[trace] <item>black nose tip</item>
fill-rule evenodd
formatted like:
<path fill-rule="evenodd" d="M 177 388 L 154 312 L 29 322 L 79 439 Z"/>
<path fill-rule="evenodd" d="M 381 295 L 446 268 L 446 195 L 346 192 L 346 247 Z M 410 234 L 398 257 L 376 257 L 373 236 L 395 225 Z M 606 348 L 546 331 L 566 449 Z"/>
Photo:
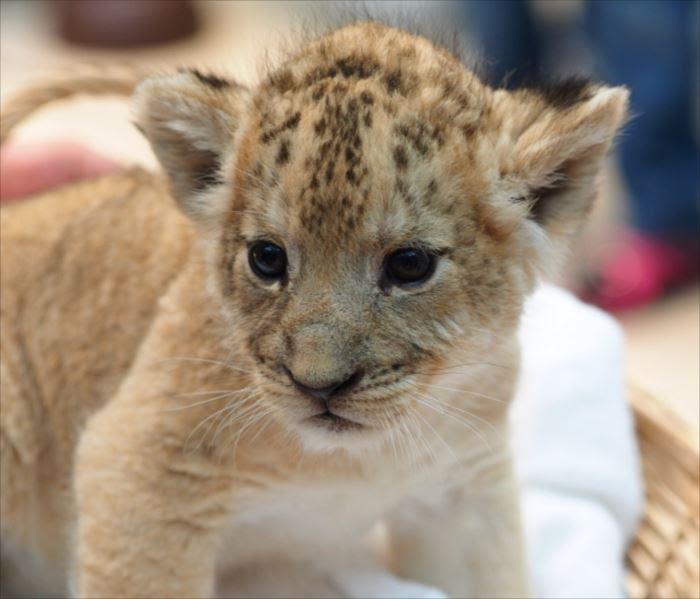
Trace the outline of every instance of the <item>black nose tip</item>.
<path fill-rule="evenodd" d="M 350 390 L 355 387 L 362 377 L 362 372 L 358 370 L 343 380 L 337 381 L 329 385 L 322 387 L 318 387 L 310 386 L 299 381 L 287 367 L 285 370 L 295 387 L 301 391 L 319 400 L 326 401 L 331 397 Z"/>

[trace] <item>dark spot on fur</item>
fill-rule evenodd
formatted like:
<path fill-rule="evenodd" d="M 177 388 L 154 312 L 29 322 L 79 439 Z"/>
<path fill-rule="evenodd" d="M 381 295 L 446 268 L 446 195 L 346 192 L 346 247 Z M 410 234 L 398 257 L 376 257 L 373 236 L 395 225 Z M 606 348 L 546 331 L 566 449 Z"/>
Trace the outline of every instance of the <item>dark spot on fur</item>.
<path fill-rule="evenodd" d="M 298 111 L 287 119 L 279 126 L 262 132 L 260 140 L 263 144 L 267 144 L 275 138 L 282 131 L 295 129 L 298 125 L 300 120 L 300 112 Z"/>
<path fill-rule="evenodd" d="M 318 67 L 313 69 L 306 75 L 305 80 L 306 85 L 310 85 L 324 79 L 333 78 L 338 74 L 338 69 L 334 66 L 330 67 Z"/>
<path fill-rule="evenodd" d="M 403 170 L 407 169 L 408 163 L 408 157 L 405 148 L 402 146 L 396 146 L 393 153 L 394 161 L 398 169 Z"/>
<path fill-rule="evenodd" d="M 352 56 L 340 59 L 336 63 L 336 65 L 344 77 L 355 77 L 359 79 L 369 78 L 378 69 L 378 64 L 374 61 L 368 58 L 364 58 Z"/>
<path fill-rule="evenodd" d="M 389 93 L 393 93 L 397 91 L 401 85 L 402 77 L 401 71 L 395 70 L 385 76 L 384 82 Z"/>
<path fill-rule="evenodd" d="M 363 91 L 362 93 L 361 91 L 360 97 L 361 101 L 366 105 L 373 105 L 374 101 L 374 97 L 371 93 L 367 91 Z"/>
<path fill-rule="evenodd" d="M 294 353 L 295 349 L 295 345 L 293 337 L 289 333 L 285 333 L 283 337 L 285 351 L 289 357 Z"/>
<path fill-rule="evenodd" d="M 327 86 L 326 83 L 319 83 L 314 89 L 312 93 L 312 99 L 315 101 L 319 101 L 324 96 L 325 92 Z"/>
<path fill-rule="evenodd" d="M 431 153 L 431 148 L 429 144 L 431 137 L 428 126 L 422 121 L 416 119 L 409 124 L 402 124 L 395 126 L 394 130 L 397 134 L 410 142 L 412 146 L 420 156 L 425 157 Z"/>
<path fill-rule="evenodd" d="M 368 111 L 364 113 L 363 121 L 366 127 L 371 127 L 372 125 L 372 116 L 371 112 Z"/>
<path fill-rule="evenodd" d="M 294 80 L 293 76 L 289 70 L 285 70 L 273 74 L 270 79 L 270 83 L 278 92 L 282 94 L 291 89 L 294 85 Z"/>
<path fill-rule="evenodd" d="M 326 119 L 322 118 L 314 124 L 314 130 L 316 134 L 320 136 L 321 135 L 325 132 L 326 126 Z"/>
<path fill-rule="evenodd" d="M 467 124 L 462 127 L 462 131 L 465 138 L 465 139 L 469 140 L 474 134 L 477 130 L 477 126 L 476 123 L 470 123 L 468 124 Z"/>
<path fill-rule="evenodd" d="M 276 158 L 276 164 L 281 165 L 286 164 L 289 160 L 290 155 L 289 150 L 289 142 L 286 140 L 281 143 Z"/>
<path fill-rule="evenodd" d="M 427 190 L 428 194 L 432 196 L 433 194 L 434 196 L 437 191 L 437 184 L 435 179 L 431 179 L 431 180 L 428 185 Z"/>
<path fill-rule="evenodd" d="M 590 99 L 591 95 L 591 84 L 589 79 L 579 76 L 573 76 L 560 81 L 539 83 L 539 84 L 525 86 L 525 88 L 538 93 L 547 103 L 556 108 L 561 109 L 565 109 L 570 108 L 579 103 Z"/>
<path fill-rule="evenodd" d="M 212 74 L 205 74 L 196 69 L 192 69 L 191 72 L 200 82 L 214 89 L 220 90 L 231 86 L 231 82 L 225 79 Z"/>
<path fill-rule="evenodd" d="M 348 77 L 354 74 L 356 69 L 355 65 L 352 63 L 351 59 L 341 59 L 337 61 L 338 67 L 343 75 L 343 76 Z"/>
<path fill-rule="evenodd" d="M 468 96 L 463 92 L 460 92 L 455 98 L 455 100 L 460 108 L 462 110 L 466 110 L 469 106 L 470 104 Z"/>
<path fill-rule="evenodd" d="M 345 95 L 348 91 L 348 86 L 344 83 L 340 82 L 336 82 L 333 86 L 331 90 L 332 93 L 337 96 L 341 96 Z"/>
<path fill-rule="evenodd" d="M 545 225 L 552 218 L 557 216 L 557 212 L 568 209 L 566 203 L 561 203 L 556 201 L 556 196 L 565 192 L 570 183 L 570 177 L 568 171 L 571 165 L 564 163 L 553 177 L 553 182 L 547 186 L 535 189 L 527 196 L 518 198 L 518 201 L 527 201 L 530 205 L 530 217 L 536 222 L 541 225 Z"/>
<path fill-rule="evenodd" d="M 283 125 L 281 129 L 285 129 L 294 130 L 298 126 L 300 119 L 300 112 L 298 111 L 286 120 Z"/>
<path fill-rule="evenodd" d="M 444 138 L 444 133 L 442 128 L 438 125 L 434 125 L 432 129 L 431 136 L 432 139 L 437 142 L 438 148 L 442 148 L 444 144 L 445 139 Z"/>
<path fill-rule="evenodd" d="M 386 102 L 383 102 L 382 107 L 387 114 L 391 116 L 395 116 L 397 111 L 396 106 L 392 103 L 388 101 L 384 101 Z"/>
<path fill-rule="evenodd" d="M 457 82 L 453 79 L 446 78 L 441 81 L 442 92 L 444 96 L 451 96 L 455 91 L 457 87 Z"/>
<path fill-rule="evenodd" d="M 219 156 L 213 152 L 207 151 L 202 151 L 197 163 L 192 167 L 192 179 L 195 190 L 202 191 L 206 189 L 224 183 L 219 171 L 220 167 Z"/>

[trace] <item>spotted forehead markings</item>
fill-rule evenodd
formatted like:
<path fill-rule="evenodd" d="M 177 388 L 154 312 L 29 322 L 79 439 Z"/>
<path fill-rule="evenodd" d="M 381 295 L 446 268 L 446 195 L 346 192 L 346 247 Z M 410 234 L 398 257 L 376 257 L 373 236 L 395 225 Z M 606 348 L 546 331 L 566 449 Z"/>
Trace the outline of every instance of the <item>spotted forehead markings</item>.
<path fill-rule="evenodd" d="M 306 166 L 308 182 L 300 192 L 300 222 L 302 227 L 316 236 L 323 231 L 341 236 L 351 234 L 363 216 L 366 202 L 370 194 L 369 169 L 363 158 L 363 131 L 372 128 L 371 112 L 374 102 L 373 94 L 365 90 L 358 93 L 342 82 L 334 82 L 329 88 L 313 124 L 314 148 L 306 159 Z"/>
<path fill-rule="evenodd" d="M 260 135 L 260 140 L 263 144 L 267 144 L 274 140 L 282 132 L 295 130 L 300 121 L 301 115 L 301 111 L 296 111 L 279 125 L 275 127 L 264 128 Z"/>
<path fill-rule="evenodd" d="M 412 64 L 402 61 L 391 66 L 381 64 L 382 60 L 358 51 L 312 67 L 304 73 L 293 67 L 285 67 L 268 78 L 268 87 L 280 94 L 292 93 L 304 102 L 310 99 L 322 109 L 313 124 L 316 151 L 305 161 L 307 183 L 301 191 L 299 204 L 301 225 L 316 235 L 324 228 L 343 233 L 351 233 L 363 215 L 366 197 L 370 196 L 369 170 L 363 159 L 363 129 L 371 129 L 374 123 L 372 110 L 379 108 L 395 119 L 398 114 L 397 103 L 406 102 L 418 89 L 418 72 Z M 414 119 L 396 123 L 393 129 L 394 143 L 390 150 L 397 171 L 404 171 L 404 177 L 410 173 L 412 160 L 428 158 L 444 145 L 447 122 L 425 121 Z M 439 73 L 434 70 L 426 74 L 442 84 L 443 97 L 448 97 L 463 111 L 470 103 L 470 98 L 461 87 L 459 77 L 442 69 Z M 260 141 L 267 145 L 285 131 L 294 131 L 301 117 L 298 112 L 279 124 L 266 124 L 261 128 Z M 296 149 L 291 143 L 289 135 L 283 135 L 275 147 L 275 164 L 282 168 L 290 162 L 290 153 Z M 397 184 L 409 201 L 406 180 L 400 179 Z M 395 51 L 414 50 L 412 45 L 405 48 L 398 44 Z M 361 84 L 362 89 L 356 89 L 359 80 L 372 80 Z M 323 60 L 331 52 L 321 53 Z"/>
<path fill-rule="evenodd" d="M 357 104 L 354 98 L 346 99 L 346 103 L 339 107 L 327 102 L 326 109 L 315 123 L 316 138 L 320 143 L 316 154 L 306 162 L 309 173 L 309 182 L 302 191 L 299 204 L 301 226 L 317 237 L 321 232 L 326 235 L 347 236 L 353 233 L 362 221 L 371 193 L 369 178 L 369 168 L 362 160 L 362 138 L 359 132 L 363 127 L 357 120 Z M 419 160 L 429 159 L 440 145 L 439 132 L 414 117 L 410 122 L 395 125 L 392 133 L 400 145 L 395 146 L 393 156 L 398 171 L 394 190 L 410 205 L 415 207 L 416 197 L 407 191 L 409 187 L 405 179 L 410 154 Z M 433 196 L 438 188 L 433 178 L 425 187 L 426 197 Z M 363 92 L 360 96 L 362 105 L 372 105 L 374 101 L 372 94 Z"/>

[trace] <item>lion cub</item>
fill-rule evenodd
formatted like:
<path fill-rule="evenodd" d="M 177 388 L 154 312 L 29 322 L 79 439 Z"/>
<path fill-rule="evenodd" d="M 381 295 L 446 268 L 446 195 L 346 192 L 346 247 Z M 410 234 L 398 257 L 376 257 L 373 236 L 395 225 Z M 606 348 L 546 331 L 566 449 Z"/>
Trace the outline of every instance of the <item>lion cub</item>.
<path fill-rule="evenodd" d="M 508 447 L 507 411 L 518 369 L 517 329 L 524 298 L 587 213 L 594 196 L 594 177 L 626 111 L 627 91 L 573 80 L 554 87 L 509 92 L 486 87 L 451 54 L 422 38 L 371 21 L 346 26 L 312 43 L 253 89 L 193 70 L 142 81 L 134 95 L 137 118 L 168 178 L 136 169 L 84 182 L 2 209 L 2 579 L 5 592 L 90 597 L 209 597 L 217 592 L 217 581 L 278 557 L 312 569 L 354 550 L 375 522 L 386 521 L 393 563 L 398 575 L 435 586 L 456 597 L 523 597 L 528 593 L 517 494 Z"/>

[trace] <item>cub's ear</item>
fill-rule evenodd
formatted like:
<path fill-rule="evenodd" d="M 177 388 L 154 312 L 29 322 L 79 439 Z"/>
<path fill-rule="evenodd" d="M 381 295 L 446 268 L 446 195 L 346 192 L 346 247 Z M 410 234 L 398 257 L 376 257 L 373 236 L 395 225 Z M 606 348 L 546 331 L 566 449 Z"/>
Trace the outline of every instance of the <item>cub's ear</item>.
<path fill-rule="evenodd" d="M 563 237 L 573 232 L 582 224 L 595 198 L 595 178 L 616 133 L 627 118 L 628 91 L 621 87 L 608 87 L 592 84 L 580 79 L 571 79 L 550 87 L 524 89 L 511 92 L 497 90 L 495 108 L 500 111 L 505 133 L 499 141 L 499 162 L 501 183 L 511 201 L 526 208 L 528 218 L 544 228 L 551 237 Z"/>
<path fill-rule="evenodd" d="M 196 220 L 206 220 L 215 209 L 212 192 L 225 182 L 222 167 L 231 150 L 236 132 L 240 127 L 249 94 L 248 89 L 233 82 L 194 70 L 145 80 L 135 90 L 136 124 L 149 141 L 155 154 L 169 177 L 172 193 L 184 213 Z"/>

